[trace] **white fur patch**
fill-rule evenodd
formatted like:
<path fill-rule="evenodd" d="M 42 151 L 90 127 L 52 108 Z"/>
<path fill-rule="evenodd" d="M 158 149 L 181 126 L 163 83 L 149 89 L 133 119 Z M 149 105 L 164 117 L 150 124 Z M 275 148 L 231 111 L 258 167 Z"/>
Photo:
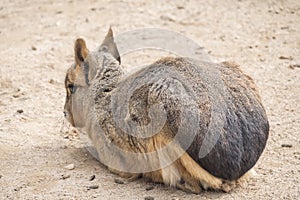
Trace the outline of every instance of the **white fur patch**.
<path fill-rule="evenodd" d="M 173 163 L 172 163 L 171 159 L 165 151 L 163 154 L 163 151 L 158 151 L 160 166 L 168 166 L 161 169 L 162 173 L 162 177 L 165 184 L 172 186 L 176 186 L 176 184 L 180 181 L 181 177 L 175 164 Z"/>
<path fill-rule="evenodd" d="M 176 186 L 176 184 L 180 181 L 181 177 L 175 165 L 173 164 L 169 166 L 164 168 L 163 170 L 162 168 L 162 175 L 164 183 L 169 185 L 172 186 Z"/>

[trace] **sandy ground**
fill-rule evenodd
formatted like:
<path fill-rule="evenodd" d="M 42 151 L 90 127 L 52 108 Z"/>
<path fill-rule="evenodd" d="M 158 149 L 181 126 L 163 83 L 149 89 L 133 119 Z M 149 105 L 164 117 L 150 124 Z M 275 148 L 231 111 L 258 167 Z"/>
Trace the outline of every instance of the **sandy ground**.
<path fill-rule="evenodd" d="M 0 199 L 143 199 L 152 197 L 159 199 L 300 199 L 300 193 L 300 59 L 300 1 L 295 0 L 237 1 L 167 1 L 163 4 L 158 1 L 117 1 L 105 2 L 93 0 L 89 1 L 61 0 L 36 0 L 28 1 L 1 0 L 0 7 L 0 157 Z M 266 148 L 255 168 L 258 174 L 246 184 L 230 193 L 224 193 L 208 191 L 198 195 L 190 194 L 174 189 L 140 180 L 126 184 L 115 183 L 115 175 L 110 173 L 89 154 L 79 135 L 64 122 L 62 114 L 65 92 L 63 83 L 66 70 L 73 63 L 73 43 L 77 37 L 84 37 L 90 49 L 95 48 L 103 39 L 109 25 L 113 25 L 116 34 L 138 28 L 153 27 L 168 29 L 179 32 L 205 47 L 213 58 L 219 61 L 230 60 L 239 63 L 244 71 L 253 77 L 260 91 L 270 122 L 270 137 Z M 76 167 L 71 171 L 64 167 L 72 163 Z M 94 180 L 89 180 L 92 175 L 96 175 Z"/>

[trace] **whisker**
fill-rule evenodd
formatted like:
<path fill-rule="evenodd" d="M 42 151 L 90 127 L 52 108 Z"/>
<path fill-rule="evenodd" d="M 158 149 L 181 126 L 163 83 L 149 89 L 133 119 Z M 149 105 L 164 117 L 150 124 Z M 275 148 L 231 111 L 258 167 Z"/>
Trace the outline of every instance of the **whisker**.
<path fill-rule="evenodd" d="M 69 132 L 71 126 L 70 125 L 68 121 L 62 116 L 58 117 L 58 118 L 54 124 L 54 127 L 57 131 L 58 132 L 61 134 L 67 134 L 65 133 Z"/>

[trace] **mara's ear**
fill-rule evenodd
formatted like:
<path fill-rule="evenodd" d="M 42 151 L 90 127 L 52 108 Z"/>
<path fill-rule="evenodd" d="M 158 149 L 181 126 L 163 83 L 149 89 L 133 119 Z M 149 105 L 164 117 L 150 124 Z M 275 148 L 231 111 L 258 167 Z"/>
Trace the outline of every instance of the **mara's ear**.
<path fill-rule="evenodd" d="M 89 51 L 88 50 L 86 46 L 86 44 L 84 40 L 80 38 L 78 38 L 75 43 L 74 50 L 75 54 L 75 58 L 76 64 L 79 64 L 83 62 L 87 56 Z"/>
<path fill-rule="evenodd" d="M 88 55 L 89 51 L 86 46 L 86 44 L 84 40 L 80 38 L 78 38 L 75 43 L 74 50 L 75 55 L 75 59 L 76 65 L 75 64 L 74 77 L 75 75 L 74 82 L 76 79 L 76 84 L 82 86 L 89 85 L 88 75 L 88 71 L 89 69 L 86 65 L 82 65 L 82 64 Z"/>
<path fill-rule="evenodd" d="M 100 47 L 100 51 L 106 51 L 110 53 L 116 60 L 118 60 L 119 63 L 121 63 L 121 59 L 116 45 L 114 41 L 113 32 L 111 28 L 112 27 L 110 27 L 107 34 Z"/>

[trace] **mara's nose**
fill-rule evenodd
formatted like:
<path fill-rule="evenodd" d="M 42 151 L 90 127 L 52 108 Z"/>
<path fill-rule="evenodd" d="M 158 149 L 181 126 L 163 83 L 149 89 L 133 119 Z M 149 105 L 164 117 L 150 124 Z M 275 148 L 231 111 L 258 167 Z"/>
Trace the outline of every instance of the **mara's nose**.
<path fill-rule="evenodd" d="M 63 112 L 65 118 L 67 116 L 67 112 L 65 110 Z"/>

